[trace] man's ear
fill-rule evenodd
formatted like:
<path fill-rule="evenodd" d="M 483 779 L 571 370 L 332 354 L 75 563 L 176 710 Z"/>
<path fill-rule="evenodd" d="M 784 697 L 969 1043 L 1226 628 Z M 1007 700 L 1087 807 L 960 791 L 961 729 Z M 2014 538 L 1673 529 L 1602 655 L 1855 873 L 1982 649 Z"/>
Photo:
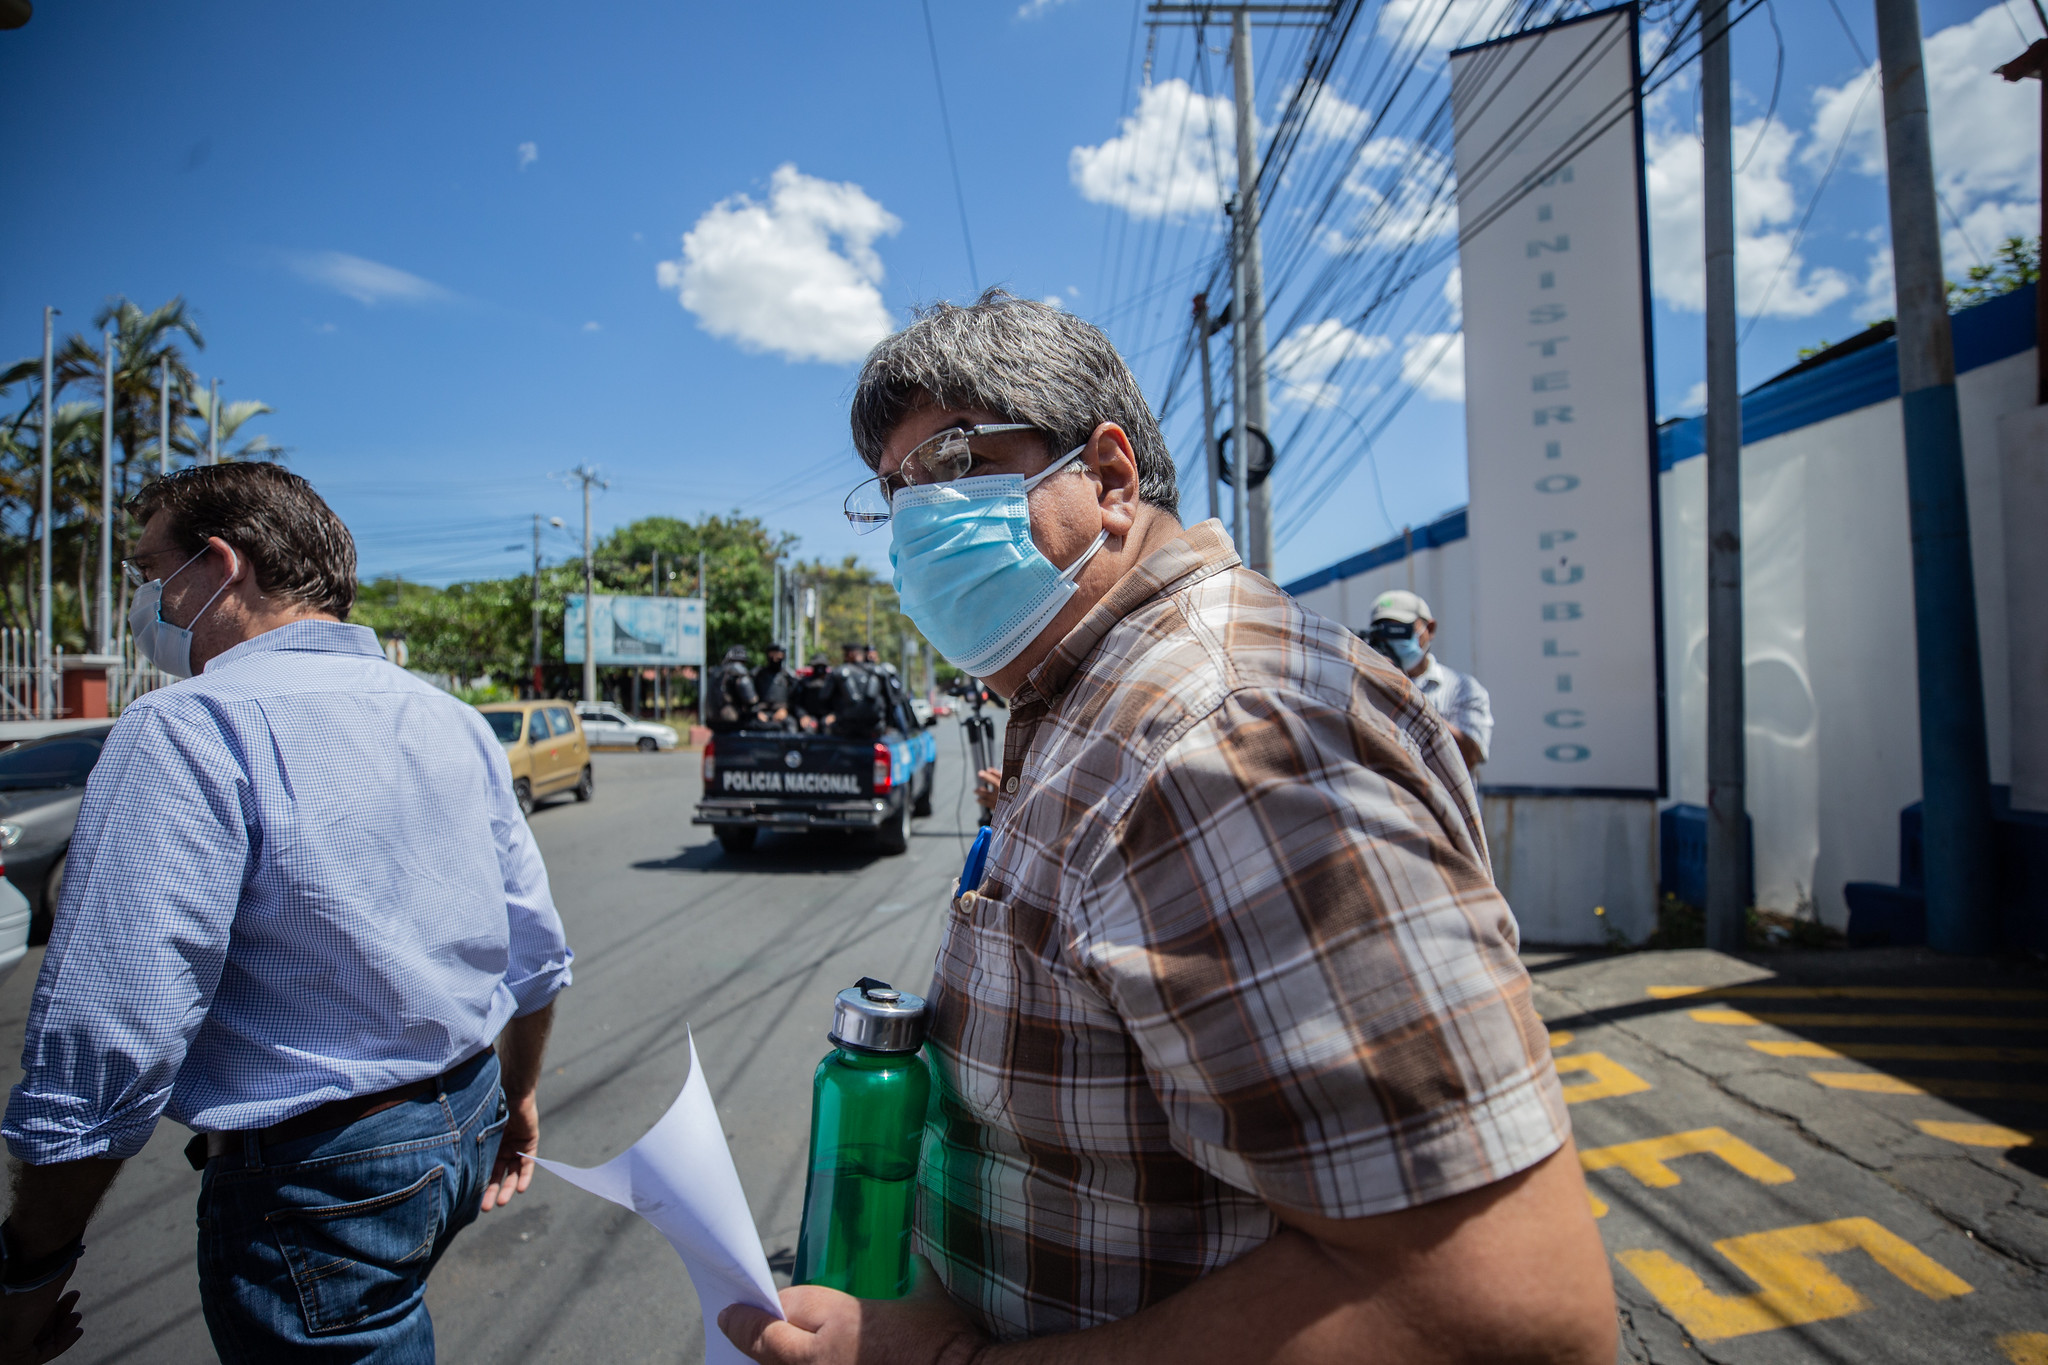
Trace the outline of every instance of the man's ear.
<path fill-rule="evenodd" d="M 1103 422 L 1094 430 L 1083 455 L 1091 472 L 1097 475 L 1101 489 L 1099 502 L 1103 517 L 1103 527 L 1111 535 L 1120 539 L 1128 536 L 1135 523 L 1139 502 L 1140 478 L 1133 449 L 1126 432 L 1116 423 Z"/>

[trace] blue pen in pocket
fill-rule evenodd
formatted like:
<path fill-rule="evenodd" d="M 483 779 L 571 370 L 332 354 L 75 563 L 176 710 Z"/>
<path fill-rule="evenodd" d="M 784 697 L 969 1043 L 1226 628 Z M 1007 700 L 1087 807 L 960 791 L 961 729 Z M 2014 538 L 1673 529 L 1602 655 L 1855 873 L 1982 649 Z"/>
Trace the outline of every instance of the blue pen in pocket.
<path fill-rule="evenodd" d="M 983 827 L 978 832 L 970 848 L 961 873 L 957 894 L 962 894 L 979 888 L 992 844 L 992 827 Z"/>

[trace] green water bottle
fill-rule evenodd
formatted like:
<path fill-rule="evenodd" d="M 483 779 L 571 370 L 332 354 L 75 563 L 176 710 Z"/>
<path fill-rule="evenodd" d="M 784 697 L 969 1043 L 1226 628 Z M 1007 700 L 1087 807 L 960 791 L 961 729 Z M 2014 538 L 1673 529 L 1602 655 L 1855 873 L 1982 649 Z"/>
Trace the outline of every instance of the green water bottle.
<path fill-rule="evenodd" d="M 864 1299 L 894 1299 L 909 1292 L 918 1158 L 931 1080 L 919 1052 L 928 1026 L 925 1000 L 866 977 L 837 996 L 830 1038 L 835 1047 L 817 1066 L 814 1081 L 809 1170 L 793 1282 L 831 1287 Z"/>

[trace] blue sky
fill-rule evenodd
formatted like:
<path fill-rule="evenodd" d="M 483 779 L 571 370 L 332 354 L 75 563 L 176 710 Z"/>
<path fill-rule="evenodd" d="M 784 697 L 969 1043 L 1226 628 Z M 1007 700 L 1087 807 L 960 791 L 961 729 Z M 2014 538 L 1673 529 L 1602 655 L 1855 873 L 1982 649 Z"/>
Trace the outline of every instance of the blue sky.
<path fill-rule="evenodd" d="M 45 302 L 75 328 L 117 293 L 149 307 L 178 292 L 196 306 L 210 342 L 196 369 L 277 410 L 254 426 L 282 444 L 357 531 L 364 570 L 435 582 L 519 572 L 533 513 L 578 521 L 577 495 L 550 475 L 590 461 L 612 481 L 596 505 L 599 530 L 641 516 L 741 509 L 800 536 L 803 554 L 861 553 L 885 568 L 886 545 L 849 534 L 835 509 L 857 472 L 843 416 L 860 349 L 917 303 L 997 282 L 1105 322 L 1157 400 L 1175 355 L 1195 268 L 1215 244 L 1217 172 L 1157 137 L 1159 121 L 1209 114 L 1190 37 L 1166 33 L 1150 48 L 1132 0 L 935 0 L 932 7 L 980 279 L 970 277 L 918 0 L 849 5 L 126 5 L 48 2 L 25 30 L 0 35 L 0 99 L 16 196 L 0 228 L 0 352 L 31 354 Z M 1781 44 L 1761 10 L 1737 32 L 1738 156 L 1755 146 L 1741 189 L 1747 309 L 1776 284 L 1741 353 L 1746 385 L 1884 312 L 1882 146 L 1873 94 L 1850 120 L 1875 44 L 1866 0 L 1805 0 L 1777 0 L 1784 66 L 1774 117 L 1765 124 Z M 1382 335 L 1335 317 L 1290 353 L 1338 365 L 1275 387 L 1284 413 L 1405 385 L 1417 389 L 1376 447 L 1379 492 L 1353 449 L 1336 451 L 1355 471 L 1281 527 L 1280 578 L 1306 572 L 1464 500 L 1463 424 L 1455 367 L 1403 365 L 1422 338 L 1451 337 L 1444 264 L 1416 283 L 1411 308 Z M 1923 0 L 1952 275 L 2007 231 L 2038 231 L 2037 87 L 2008 87 L 1987 72 L 2039 32 L 2021 0 Z M 1660 410 L 1687 411 L 1701 376 L 1692 84 L 1678 81 L 1649 110 Z M 1355 42 L 1396 50 L 1402 17 L 1450 4 L 1449 25 L 1485 27 L 1504 0 L 1371 0 Z M 1273 119 L 1292 77 L 1299 35 L 1261 34 L 1261 117 Z M 1778 267 L 1837 144 L 1844 151 L 1793 261 Z M 1332 138 L 1371 93 L 1330 83 Z M 1441 98 L 1442 58 L 1422 52 L 1414 97 Z M 1179 455 L 1196 439 L 1184 402 L 1166 424 Z M 550 559 L 575 550 L 566 533 L 550 531 Z M 1289 450 L 1275 487 L 1288 508 Z"/>

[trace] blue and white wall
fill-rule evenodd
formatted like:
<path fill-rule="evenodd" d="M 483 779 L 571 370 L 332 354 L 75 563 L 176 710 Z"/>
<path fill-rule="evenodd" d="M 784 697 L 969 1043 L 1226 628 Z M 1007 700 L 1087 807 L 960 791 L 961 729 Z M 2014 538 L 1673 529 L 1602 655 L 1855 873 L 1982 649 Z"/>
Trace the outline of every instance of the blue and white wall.
<path fill-rule="evenodd" d="M 1752 391 L 1744 398 L 1743 509 L 1749 806 L 1755 831 L 1758 903 L 1789 911 L 1810 896 L 1827 923 L 1844 924 L 1843 883 L 1897 877 L 1897 812 L 1919 797 L 1918 721 L 1910 555 L 1895 342 L 1886 341 Z M 2032 288 L 1957 314 L 1954 321 L 1992 780 L 2007 783 L 2012 769 L 2005 554 L 1997 428 L 2000 416 L 2032 407 L 2035 389 Z M 1667 425 L 1659 444 L 1671 800 L 1697 802 L 1705 799 L 1705 474 L 1700 421 Z M 1463 668 L 1468 660 L 1473 585 L 1461 511 L 1416 532 L 1415 585 L 1438 613 L 1444 661 Z M 1396 539 L 1287 586 L 1305 605 L 1359 629 L 1378 591 L 1409 585 L 1401 542 Z"/>

